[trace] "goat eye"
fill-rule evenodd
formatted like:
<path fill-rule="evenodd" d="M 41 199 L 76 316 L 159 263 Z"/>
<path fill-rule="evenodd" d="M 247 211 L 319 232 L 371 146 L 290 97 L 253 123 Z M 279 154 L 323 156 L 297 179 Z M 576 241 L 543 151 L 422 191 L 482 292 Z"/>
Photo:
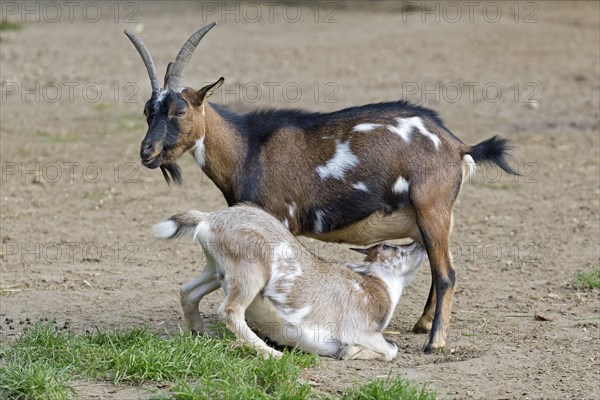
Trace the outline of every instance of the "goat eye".
<path fill-rule="evenodd" d="M 181 110 L 182 111 L 177 111 L 174 115 L 177 117 L 181 117 L 185 115 L 185 111 Z"/>
<path fill-rule="evenodd" d="M 385 251 L 390 249 L 390 246 L 386 244 L 383 244 L 382 246 L 382 250 L 383 250 Z"/>

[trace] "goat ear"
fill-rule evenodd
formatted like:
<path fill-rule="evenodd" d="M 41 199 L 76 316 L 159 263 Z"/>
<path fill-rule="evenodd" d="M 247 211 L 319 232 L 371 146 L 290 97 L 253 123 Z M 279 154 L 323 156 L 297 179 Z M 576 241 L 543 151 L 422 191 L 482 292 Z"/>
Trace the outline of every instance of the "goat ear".
<path fill-rule="evenodd" d="M 205 86 L 196 92 L 194 96 L 194 106 L 199 106 L 219 88 L 224 82 L 224 78 L 222 76 L 217 82 Z"/>
<path fill-rule="evenodd" d="M 350 250 L 366 255 L 368 255 L 369 249 L 355 248 L 349 248 Z"/>
<path fill-rule="evenodd" d="M 165 74 L 163 87 L 166 88 L 168 88 L 168 82 L 170 78 L 174 64 L 173 62 L 169 62 L 167 66 L 166 72 Z"/>

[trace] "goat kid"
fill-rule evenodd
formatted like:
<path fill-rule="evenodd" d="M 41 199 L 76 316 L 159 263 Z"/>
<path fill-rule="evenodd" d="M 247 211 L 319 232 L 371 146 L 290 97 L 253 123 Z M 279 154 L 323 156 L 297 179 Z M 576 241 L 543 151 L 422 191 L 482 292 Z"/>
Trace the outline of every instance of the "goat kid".
<path fill-rule="evenodd" d="M 475 163 L 493 164 L 510 174 L 516 174 L 504 158 L 510 146 L 508 140 L 495 136 L 474 146 L 466 144 L 448 130 L 434 111 L 402 101 L 382 103 L 349 108 L 328 114 L 291 110 L 267 110 L 238 115 L 206 100 L 222 85 L 223 78 L 198 90 L 182 87 L 183 72 L 200 40 L 216 24 L 212 23 L 194 33 L 183 46 L 174 62 L 168 65 L 163 89 L 159 87 L 155 66 L 146 47 L 136 35 L 126 31 L 144 61 L 151 80 L 152 95 L 143 109 L 149 128 L 140 148 L 141 163 L 150 169 L 160 167 L 167 182 L 181 183 L 181 172 L 175 161 L 184 153 L 191 152 L 202 169 L 221 191 L 230 206 L 244 202 L 254 203 L 276 217 L 295 235 L 306 235 L 320 240 L 367 246 L 381 241 L 408 238 L 424 243 L 430 262 L 432 281 L 424 311 L 412 330 L 418 333 L 430 333 L 424 352 L 431 352 L 445 347 L 455 283 L 455 273 L 450 260 L 449 245 L 453 207 L 467 173 L 474 171 Z"/>
<path fill-rule="evenodd" d="M 365 262 L 344 266 L 325 262 L 311 253 L 273 216 L 254 206 L 240 205 L 210 213 L 191 211 L 175 215 L 155 226 L 155 235 L 161 238 L 191 237 L 199 241 L 205 252 L 207 264 L 200 277 L 182 286 L 181 301 L 188 329 L 197 332 L 204 331 L 197 304 L 204 296 L 220 287 L 226 292 L 219 311 L 226 326 L 245 342 L 255 348 L 266 357 L 281 357 L 282 353 L 270 347 L 248 326 L 247 322 L 264 337 L 284 346 L 295 346 L 306 352 L 315 352 L 324 356 L 336 356 L 342 359 L 379 359 L 389 361 L 398 353 L 396 344 L 385 339 L 382 333 L 390 321 L 404 288 L 413 278 L 426 254 L 422 245 L 416 242 L 402 246 L 379 244 L 367 249 L 354 249 L 366 255 Z"/>

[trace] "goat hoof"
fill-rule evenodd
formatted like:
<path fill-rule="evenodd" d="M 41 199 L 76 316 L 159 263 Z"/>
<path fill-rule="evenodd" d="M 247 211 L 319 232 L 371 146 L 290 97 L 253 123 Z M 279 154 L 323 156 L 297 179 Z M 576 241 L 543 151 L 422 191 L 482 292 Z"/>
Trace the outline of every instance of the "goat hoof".
<path fill-rule="evenodd" d="M 423 350 L 425 354 L 435 354 L 444 351 L 445 347 L 445 343 L 427 343 L 424 348 Z"/>
<path fill-rule="evenodd" d="M 413 329 L 412 327 L 412 332 L 418 334 L 424 334 L 429 333 L 432 327 L 432 322 L 426 323 L 419 321 L 414 325 Z"/>
<path fill-rule="evenodd" d="M 283 357 L 283 353 L 274 349 L 270 349 L 270 351 L 267 351 L 263 352 L 263 358 L 267 360 L 271 358 L 278 359 L 282 358 Z"/>
<path fill-rule="evenodd" d="M 188 326 L 185 332 L 193 336 L 200 336 L 205 334 L 206 333 L 204 327 L 202 326 L 196 326 L 194 327 Z"/>

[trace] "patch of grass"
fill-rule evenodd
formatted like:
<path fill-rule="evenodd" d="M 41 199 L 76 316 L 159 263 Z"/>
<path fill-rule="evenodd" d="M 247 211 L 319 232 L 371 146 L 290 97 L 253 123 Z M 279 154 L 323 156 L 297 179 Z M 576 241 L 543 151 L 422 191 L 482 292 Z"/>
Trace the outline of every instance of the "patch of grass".
<path fill-rule="evenodd" d="M 364 385 L 349 390 L 343 393 L 341 398 L 345 400 L 435 400 L 436 396 L 435 392 L 429 390 L 424 387 L 419 388 L 401 379 L 392 379 L 389 375 L 387 379 L 376 379 Z"/>
<path fill-rule="evenodd" d="M 118 124 L 120 129 L 127 130 L 132 130 L 137 131 L 143 129 L 147 127 L 144 117 L 138 113 L 125 113 L 118 117 Z"/>
<path fill-rule="evenodd" d="M 22 23 L 13 21 L 4 21 L 0 22 L 0 31 L 17 31 L 22 29 L 23 27 Z"/>
<path fill-rule="evenodd" d="M 74 391 L 69 387 L 69 381 L 85 379 L 111 380 L 115 385 L 123 383 L 136 385 L 157 383 L 166 384 L 170 389 L 170 398 L 181 399 L 217 398 L 222 399 L 252 398 L 257 399 L 290 399 L 323 398 L 322 394 L 300 379 L 302 369 L 318 365 L 319 356 L 286 349 L 283 358 L 264 360 L 252 349 L 246 346 L 238 346 L 233 335 L 228 332 L 219 337 L 180 335 L 159 337 L 141 328 L 118 332 L 98 332 L 80 335 L 58 328 L 53 322 L 37 325 L 9 346 L 4 344 L 0 345 L 0 398 L 29 399 L 72 399 Z M 375 380 L 342 394 L 344 399 L 435 399 L 434 395 L 415 388 L 401 379 Z"/>
<path fill-rule="evenodd" d="M 81 138 L 74 134 L 65 131 L 61 132 L 50 132 L 43 130 L 38 129 L 28 132 L 28 133 L 37 137 L 49 143 L 71 143 L 76 142 L 81 139 Z"/>
<path fill-rule="evenodd" d="M 115 108 L 116 106 L 116 104 L 111 102 L 99 102 L 93 104 L 93 108 L 97 111 L 102 112 L 106 110 L 111 110 Z"/>
<path fill-rule="evenodd" d="M 17 400 L 36 399 L 67 399 L 72 397 L 72 390 L 64 383 L 67 371 L 58 369 L 43 363 L 36 363 L 34 364 L 14 364 L 0 370 L 0 397 Z"/>
<path fill-rule="evenodd" d="M 587 272 L 581 272 L 577 274 L 575 279 L 574 286 L 579 289 L 592 289 L 600 287 L 600 265 Z"/>

